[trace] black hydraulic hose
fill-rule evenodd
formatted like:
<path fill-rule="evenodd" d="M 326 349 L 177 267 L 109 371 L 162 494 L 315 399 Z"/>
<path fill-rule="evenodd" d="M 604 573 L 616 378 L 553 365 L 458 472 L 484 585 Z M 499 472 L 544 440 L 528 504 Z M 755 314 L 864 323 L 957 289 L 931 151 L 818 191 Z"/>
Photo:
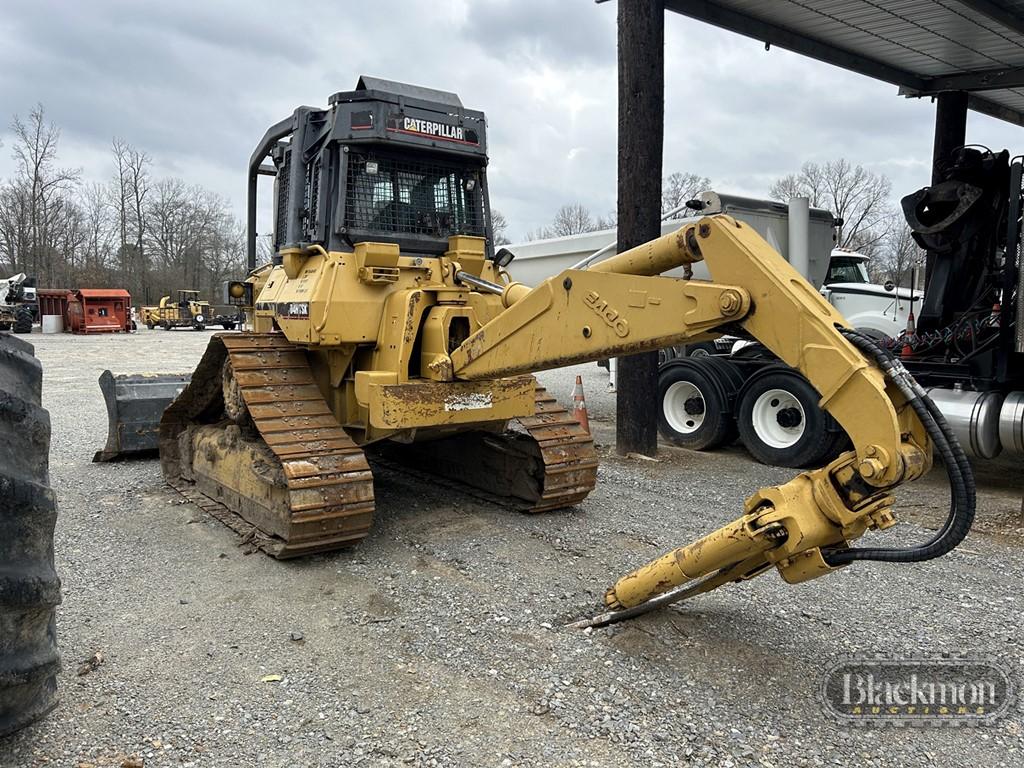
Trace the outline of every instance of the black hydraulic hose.
<path fill-rule="evenodd" d="M 840 566 L 858 560 L 870 560 L 888 562 L 918 562 L 942 556 L 954 548 L 965 538 L 973 523 L 976 505 L 975 482 L 969 461 L 947 421 L 923 389 L 897 360 L 871 338 L 852 329 L 840 328 L 840 332 L 860 351 L 873 360 L 901 389 L 923 425 L 941 458 L 950 482 L 951 495 L 949 512 L 942 528 L 930 539 L 922 544 L 906 548 L 849 548 L 822 553 L 830 566 Z"/>
<path fill-rule="evenodd" d="M 973 520 L 976 503 L 975 490 L 972 466 L 944 416 L 920 385 L 910 375 L 898 360 L 875 344 L 873 339 L 853 331 L 860 343 L 859 348 L 876 359 L 882 368 L 895 380 L 901 380 L 909 386 L 908 402 L 915 410 L 932 439 L 947 471 L 951 486 L 951 508 L 944 525 L 928 543 L 945 541 L 947 548 L 930 557 L 936 557 L 949 551 L 959 543 L 967 533 Z M 958 538 L 953 540 L 946 538 L 954 527 L 960 529 Z M 963 523 L 965 514 L 970 516 L 965 527 Z"/>

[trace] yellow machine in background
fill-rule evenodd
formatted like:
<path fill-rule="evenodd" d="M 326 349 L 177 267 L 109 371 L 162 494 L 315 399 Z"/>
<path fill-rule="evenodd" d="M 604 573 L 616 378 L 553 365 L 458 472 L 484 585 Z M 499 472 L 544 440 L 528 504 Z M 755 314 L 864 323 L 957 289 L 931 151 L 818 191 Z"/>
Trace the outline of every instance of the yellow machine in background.
<path fill-rule="evenodd" d="M 190 327 L 197 330 L 205 329 L 207 321 L 212 318 L 212 309 L 208 301 L 199 299 L 200 292 L 196 290 L 178 290 L 178 300 L 172 300 L 171 296 L 161 297 L 158 306 L 142 306 L 140 312 L 141 321 L 151 330 L 155 327 L 160 327 L 166 330 L 177 327 Z"/>
<path fill-rule="evenodd" d="M 158 327 L 168 330 L 178 327 L 190 327 L 196 330 L 203 330 L 210 325 L 219 325 L 226 330 L 232 330 L 244 320 L 237 311 L 230 314 L 217 314 L 215 308 L 207 301 L 199 298 L 200 291 L 183 289 L 178 291 L 178 300 L 172 300 L 171 296 L 165 296 L 160 299 L 158 306 L 149 306 L 141 307 L 140 312 L 141 321 L 151 330 Z"/>
<path fill-rule="evenodd" d="M 464 109 L 455 95 L 364 78 L 353 92 L 334 94 L 327 109 L 302 108 L 267 132 L 250 164 L 250 261 L 255 266 L 255 183 L 257 174 L 276 174 L 275 260 L 235 287 L 235 295 L 251 295 L 254 332 L 214 336 L 187 389 L 165 412 L 161 425 L 161 460 L 167 480 L 275 556 L 286 557 L 352 544 L 368 532 L 374 508 L 372 478 L 363 450 L 386 450 L 388 457 L 504 496 L 528 511 L 555 509 L 582 501 L 597 482 L 592 438 L 536 382 L 531 372 L 713 337 L 724 326 L 755 338 L 808 377 L 855 446 L 827 466 L 751 496 L 737 522 L 622 579 L 607 595 L 613 610 L 642 605 L 695 579 L 700 591 L 776 567 L 789 582 L 805 581 L 856 559 L 924 559 L 946 552 L 965 535 L 974 509 L 970 478 L 913 379 L 856 333 L 755 231 L 725 215 L 714 216 L 609 259 L 586 271 L 568 270 L 532 290 L 510 279 L 511 255 L 490 247 L 483 114 Z M 919 551 L 857 550 L 848 545 L 866 531 L 893 524 L 891 489 L 928 471 L 934 442 L 963 489 L 946 530 Z M 711 282 L 662 277 L 660 273 L 704 259 Z"/>

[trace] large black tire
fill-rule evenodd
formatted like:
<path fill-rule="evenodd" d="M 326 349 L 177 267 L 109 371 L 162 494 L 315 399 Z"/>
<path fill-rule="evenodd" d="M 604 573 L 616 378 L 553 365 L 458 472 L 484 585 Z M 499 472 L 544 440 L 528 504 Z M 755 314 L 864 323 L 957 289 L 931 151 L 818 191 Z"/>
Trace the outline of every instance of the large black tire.
<path fill-rule="evenodd" d="M 18 306 L 15 310 L 15 319 L 13 325 L 13 331 L 18 334 L 27 334 L 31 333 L 33 324 L 33 314 L 31 308 L 27 306 Z"/>
<path fill-rule="evenodd" d="M 685 357 L 684 352 L 685 348 L 681 346 L 675 346 L 658 349 L 658 362 L 659 366 L 663 366 L 670 361 L 678 358 Z"/>
<path fill-rule="evenodd" d="M 820 395 L 799 372 L 780 365 L 771 365 L 759 371 L 749 378 L 741 393 L 736 419 L 741 440 L 752 456 L 760 462 L 768 465 L 798 468 L 821 466 L 837 453 L 844 442 L 845 435 L 833 418 L 819 407 Z"/>
<path fill-rule="evenodd" d="M 737 435 L 733 412 L 736 394 L 742 382 L 742 377 L 735 365 L 722 358 L 678 358 L 661 367 L 658 384 L 659 402 L 658 424 L 660 433 L 675 444 L 693 450 L 711 450 L 731 443 Z"/>
<path fill-rule="evenodd" d="M 685 345 L 685 356 L 697 358 L 706 357 L 717 354 L 717 348 L 714 342 L 699 342 Z"/>
<path fill-rule="evenodd" d="M 56 675 L 61 666 L 56 644 L 55 607 L 60 601 L 60 583 L 54 569 L 53 533 L 56 520 L 56 502 L 49 486 L 48 465 L 50 426 L 49 413 L 41 407 L 41 367 L 30 344 L 3 333 L 0 337 L 0 567 L 0 738 L 47 714 L 57 704 Z"/>

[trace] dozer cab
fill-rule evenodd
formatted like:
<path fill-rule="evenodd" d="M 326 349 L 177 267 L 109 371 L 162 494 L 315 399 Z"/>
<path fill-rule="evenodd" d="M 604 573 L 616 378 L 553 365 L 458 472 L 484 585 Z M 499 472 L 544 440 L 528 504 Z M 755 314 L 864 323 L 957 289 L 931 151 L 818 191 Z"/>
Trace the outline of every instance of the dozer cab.
<path fill-rule="evenodd" d="M 726 215 L 712 215 L 583 270 L 566 270 L 531 289 L 512 280 L 511 253 L 493 250 L 488 211 L 485 115 L 465 108 L 456 95 L 363 77 L 353 91 L 332 95 L 326 108 L 301 107 L 268 131 L 249 160 L 248 280 L 231 288 L 231 296 L 252 297 L 253 332 L 215 335 L 183 393 L 164 411 L 159 430 L 161 464 L 167 482 L 272 555 L 288 557 L 350 545 L 368 534 L 374 510 L 373 479 L 364 450 L 481 488 L 528 511 L 554 510 L 578 503 L 595 487 L 597 463 L 592 438 L 535 380 L 530 372 L 713 338 L 726 330 L 756 339 L 807 377 L 854 446 L 824 467 L 752 494 L 738 520 L 618 581 L 605 600 L 617 615 L 755 576 L 773 567 L 789 582 L 805 581 L 860 559 L 916 561 L 944 554 L 964 537 L 973 517 L 974 497 L 969 465 L 944 420 L 915 381 L 870 339 L 861 335 L 752 229 Z M 935 445 L 939 448 L 954 489 L 949 521 L 929 543 L 909 549 L 855 549 L 848 542 L 894 523 L 892 489 L 927 472 Z M 256 268 L 256 186 L 261 175 L 274 177 L 273 263 Z M 711 281 L 660 276 L 703 259 Z"/>

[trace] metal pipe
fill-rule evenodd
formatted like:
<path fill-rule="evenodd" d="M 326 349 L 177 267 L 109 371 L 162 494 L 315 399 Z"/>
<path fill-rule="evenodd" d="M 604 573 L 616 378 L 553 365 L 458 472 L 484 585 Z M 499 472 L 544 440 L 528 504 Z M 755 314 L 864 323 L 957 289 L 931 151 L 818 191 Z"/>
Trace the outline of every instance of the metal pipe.
<path fill-rule="evenodd" d="M 686 239 L 696 226 L 692 224 L 621 253 L 600 263 L 591 269 L 595 272 L 625 274 L 643 276 L 652 276 L 659 275 L 676 267 L 698 261 L 702 258 L 696 248 L 690 247 Z"/>
<path fill-rule="evenodd" d="M 532 289 L 522 283 L 514 282 L 503 285 L 492 282 L 460 270 L 456 272 L 455 277 L 456 282 L 471 286 L 481 291 L 501 296 L 503 305 L 506 309 L 530 293 Z"/>
<path fill-rule="evenodd" d="M 460 270 L 456 272 L 455 277 L 456 281 L 476 288 L 481 291 L 498 295 L 502 294 L 505 290 L 505 286 L 500 285 Z"/>
<path fill-rule="evenodd" d="M 256 268 L 256 241 L 257 233 L 256 229 L 257 209 L 257 179 L 259 175 L 267 175 L 262 164 L 274 144 L 292 131 L 295 117 L 292 116 L 273 125 L 266 133 L 250 157 L 249 165 L 247 199 L 247 265 L 250 272 Z"/>
<path fill-rule="evenodd" d="M 794 197 L 789 200 L 787 221 L 788 227 L 788 261 L 805 279 L 809 276 L 809 199 L 805 197 Z"/>
<path fill-rule="evenodd" d="M 581 260 L 571 266 L 570 269 L 578 269 L 583 270 L 587 269 L 589 265 L 605 254 L 616 249 L 617 245 L 617 240 L 615 240 Z M 672 209 L 661 217 L 661 221 L 663 222 L 671 218 L 676 214 L 687 209 L 687 205 L 683 204 Z"/>

